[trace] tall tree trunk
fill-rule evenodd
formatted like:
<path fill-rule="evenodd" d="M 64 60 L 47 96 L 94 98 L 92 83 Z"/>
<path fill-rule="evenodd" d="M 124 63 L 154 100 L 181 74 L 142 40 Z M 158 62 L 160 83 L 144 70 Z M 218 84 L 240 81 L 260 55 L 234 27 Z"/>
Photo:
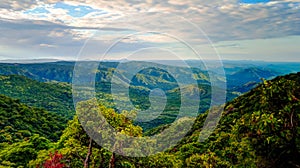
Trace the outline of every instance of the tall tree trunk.
<path fill-rule="evenodd" d="M 93 148 L 92 144 L 92 140 L 93 142 L 92 138 L 90 138 L 89 143 L 88 152 L 85 159 L 84 164 L 84 168 L 89 168 L 90 157 L 92 153 L 92 146 Z"/>
<path fill-rule="evenodd" d="M 110 159 L 109 166 L 109 168 L 115 168 L 115 153 L 112 153 L 112 155 Z"/>
<path fill-rule="evenodd" d="M 104 168 L 104 163 L 105 159 L 104 161 L 104 155 L 102 151 L 101 150 L 100 148 L 100 152 L 101 160 L 99 168 Z"/>

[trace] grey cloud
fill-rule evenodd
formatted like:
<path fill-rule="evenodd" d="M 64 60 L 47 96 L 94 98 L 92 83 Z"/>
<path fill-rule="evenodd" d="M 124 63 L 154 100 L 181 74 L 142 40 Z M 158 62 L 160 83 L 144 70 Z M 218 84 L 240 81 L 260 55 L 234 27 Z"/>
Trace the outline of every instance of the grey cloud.
<path fill-rule="evenodd" d="M 5 19 L 1 19 L 0 17 L 0 22 L 2 30 L 3 29 L 12 29 L 31 30 L 42 30 L 61 29 L 76 29 L 81 30 L 79 29 L 86 30 L 98 30 L 117 31 L 128 31 L 131 30 L 126 28 L 108 27 L 103 27 L 83 26 L 71 26 L 63 24 L 54 23 L 49 21 L 39 20 L 25 20 L 23 19 L 19 20 Z"/>
<path fill-rule="evenodd" d="M 81 47 L 85 39 L 77 39 L 74 30 L 99 30 L 117 32 L 125 32 L 154 31 L 166 33 L 186 39 L 190 42 L 201 43 L 204 37 L 201 30 L 188 24 L 189 20 L 204 31 L 213 42 L 266 38 L 271 38 L 288 36 L 293 35 L 300 35 L 300 18 L 299 5 L 298 1 L 292 0 L 283 0 L 278 3 L 257 4 L 253 5 L 241 5 L 235 0 L 170 0 L 166 1 L 152 0 L 138 1 L 140 0 L 121 0 L 113 1 L 75 0 L 70 2 L 76 4 L 86 4 L 109 12 L 108 16 L 99 16 L 99 18 L 83 18 L 71 20 L 79 23 L 77 27 L 61 20 L 57 21 L 60 18 L 54 18 L 41 20 L 19 19 L 0 19 L 0 31 L 3 35 L 0 39 L 0 43 L 7 45 L 25 47 L 44 52 L 54 53 L 57 55 L 74 55 Z M 32 8 L 39 3 L 35 0 L 25 0 L 21 1 L 6 1 L 0 4 L 0 8 L 4 8 L 8 9 L 12 12 Z M 93 50 L 95 55 L 98 50 L 105 49 L 106 44 L 102 41 L 97 41 L 90 45 Z M 126 51 L 130 46 L 125 43 L 120 47 L 120 51 Z M 40 3 L 48 4 L 58 2 L 57 0 L 47 0 Z M 52 33 L 61 34 L 60 36 L 48 36 Z M 187 20 L 177 19 L 180 17 L 184 18 Z M 57 47 L 55 50 L 53 46 Z"/>
<path fill-rule="evenodd" d="M 285 4 L 263 5 L 253 5 L 247 8 L 242 6 L 237 5 L 230 7 L 225 11 L 221 8 L 214 8 L 214 12 L 211 12 L 209 8 L 202 10 L 194 12 L 191 17 L 192 21 L 202 27 L 209 37 L 215 41 L 241 40 L 246 39 L 268 38 L 281 37 L 291 35 L 299 35 L 299 30 L 300 24 L 299 17 L 300 19 L 299 11 Z M 197 20 L 197 16 L 203 19 L 201 21 Z"/>
<path fill-rule="evenodd" d="M 47 21 L 27 20 L 18 20 L 0 19 L 0 25 L 1 23 L 0 31 L 3 34 L 0 38 L 0 45 L 15 46 L 13 47 L 26 49 L 40 53 L 46 53 L 47 55 L 62 56 L 71 56 L 75 57 L 84 43 L 87 38 L 76 39 L 77 33 L 79 33 L 75 31 L 82 30 L 97 30 L 114 32 L 119 31 L 131 31 L 125 28 L 109 27 L 95 27 L 83 26 L 79 27 L 60 24 Z M 96 41 L 93 43 L 88 44 L 95 50 L 93 51 L 89 51 L 91 55 L 96 55 L 99 53 L 99 49 L 102 50 L 106 50 L 107 45 L 100 41 Z"/>
<path fill-rule="evenodd" d="M 32 7 L 38 4 L 38 1 L 36 0 L 19 0 L 21 1 L 15 0 L 3 0 L 5 1 L 1 1 L 0 6 L 0 8 L 3 8 L 17 11 L 27 9 Z"/>
<path fill-rule="evenodd" d="M 31 21 L 27 21 L 21 22 L 22 21 L 13 22 L 0 20 L 1 27 L 0 28 L 0 32 L 3 32 L 1 38 L 0 36 L 1 45 L 13 46 L 17 48 L 21 48 L 33 51 L 40 53 L 46 53 L 50 55 L 75 55 L 76 53 L 74 49 L 78 49 L 84 44 L 80 41 L 74 40 L 74 35 L 72 34 L 70 29 L 65 29 L 65 26 L 58 25 L 56 24 L 52 24 L 48 22 L 44 22 L 44 24 L 40 23 L 35 23 Z M 59 37 L 51 36 L 49 35 L 54 32 L 63 34 Z M 46 46 L 57 46 L 59 49 L 54 49 Z"/>

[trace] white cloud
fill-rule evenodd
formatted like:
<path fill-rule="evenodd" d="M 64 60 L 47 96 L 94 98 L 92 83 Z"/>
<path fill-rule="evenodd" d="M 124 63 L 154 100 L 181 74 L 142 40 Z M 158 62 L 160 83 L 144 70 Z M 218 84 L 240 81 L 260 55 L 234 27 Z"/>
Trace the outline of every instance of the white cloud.
<path fill-rule="evenodd" d="M 170 34 L 183 39 L 188 42 L 197 44 L 201 44 L 207 41 L 203 32 L 214 42 L 271 38 L 284 37 L 293 35 L 295 36 L 300 35 L 300 23 L 299 0 L 283 0 L 272 1 L 268 3 L 250 4 L 239 4 L 237 0 L 188 0 L 184 1 L 180 0 L 170 0 L 166 1 L 152 0 L 143 1 L 123 0 L 109 1 L 103 0 L 99 1 L 89 0 L 63 0 L 65 1 L 51 0 L 41 1 L 33 0 L 11 1 L 5 0 L 0 6 L 0 33 L 5 32 L 0 39 L 0 45 L 5 43 L 15 47 L 26 46 L 40 52 L 52 52 L 56 55 L 67 55 L 74 54 L 74 48 L 78 49 L 85 40 L 92 36 L 98 28 L 103 34 L 95 39 L 104 43 L 116 40 L 129 34 L 141 31 L 151 31 Z M 68 9 L 56 8 L 54 4 L 58 2 L 63 3 L 73 6 L 89 6 L 95 10 L 81 17 L 73 17 Z M 171 39 L 154 36 L 138 36 L 140 37 L 126 39 L 123 43 L 135 43 L 142 40 L 146 43 L 164 43 L 169 44 L 173 42 Z M 41 14 L 37 13 L 26 13 L 26 11 L 35 9 L 37 8 L 44 9 L 49 11 Z M 47 50 L 53 46 L 57 47 L 57 50 Z M 82 8 L 78 7 L 73 10 L 79 12 Z"/>
<path fill-rule="evenodd" d="M 30 8 L 38 4 L 38 1 L 36 0 L 22 0 L 24 1 L 13 0 L 7 1 L 9 0 L 4 0 L 6 1 L 1 1 L 0 8 L 10 9 L 14 11 L 17 11 Z"/>
<path fill-rule="evenodd" d="M 51 48 L 56 48 L 57 46 L 56 45 L 46 44 L 41 44 L 38 46 Z"/>

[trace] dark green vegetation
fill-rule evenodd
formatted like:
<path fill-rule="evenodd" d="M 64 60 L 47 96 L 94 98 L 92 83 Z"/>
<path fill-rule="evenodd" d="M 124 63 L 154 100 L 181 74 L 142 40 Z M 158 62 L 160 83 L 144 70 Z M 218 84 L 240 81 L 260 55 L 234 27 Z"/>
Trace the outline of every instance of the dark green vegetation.
<path fill-rule="evenodd" d="M 45 63 L 25 64 L 6 64 L 4 63 L 0 64 L 0 74 L 5 75 L 20 75 L 36 80 L 44 82 L 49 81 L 72 82 L 72 75 L 74 64 L 75 63 L 67 62 L 58 62 L 56 63 Z"/>
<path fill-rule="evenodd" d="M 142 69 L 131 79 L 128 78 L 129 75 L 127 71 L 115 70 L 119 63 L 111 62 L 105 62 L 100 64 L 96 74 L 96 88 L 97 96 L 102 102 L 118 110 L 114 105 L 113 100 L 110 95 L 111 93 L 111 85 L 113 74 L 116 78 L 113 82 L 119 86 L 126 87 L 126 85 L 130 85 L 130 98 L 131 102 L 125 101 L 126 97 L 117 91 L 115 96 L 119 101 L 118 105 L 127 110 L 134 108 L 128 105 L 132 102 L 135 106 L 135 108 L 144 110 L 149 108 L 150 104 L 149 99 L 150 90 L 157 88 L 162 89 L 166 94 L 168 100 L 164 111 L 157 119 L 152 122 L 144 123 L 137 123 L 147 130 L 162 124 L 172 123 L 177 116 L 180 106 L 181 100 L 180 93 L 189 98 L 192 104 L 197 105 L 197 100 L 201 99 L 199 111 L 201 113 L 207 110 L 210 105 L 211 91 L 208 74 L 198 68 L 193 68 L 191 72 L 188 68 L 168 66 L 141 62 L 129 62 L 125 63 L 126 67 L 130 67 L 133 69 Z M 73 117 L 75 113 L 71 92 L 71 85 L 74 63 L 70 62 L 58 62 L 56 63 L 18 64 L 0 64 L 0 74 L 4 74 L 0 78 L 0 93 L 19 100 L 28 105 L 43 108 L 48 111 L 53 112 L 69 119 Z M 196 86 L 191 85 L 191 81 L 187 79 L 193 79 L 197 82 L 201 90 L 200 97 L 195 94 L 192 90 L 197 90 Z M 157 68 L 142 68 L 145 66 L 160 66 L 173 72 L 176 76 L 172 76 L 165 70 Z M 234 92 L 228 92 L 228 101 L 238 95 Z M 180 90 L 176 79 L 182 79 L 184 87 Z M 154 95 L 154 97 L 159 97 L 162 95 Z"/>
<path fill-rule="evenodd" d="M 229 64 L 225 66 L 230 88 L 227 94 L 229 102 L 225 104 L 225 109 L 218 126 L 205 142 L 200 143 L 198 139 L 207 115 L 205 111 L 209 108 L 211 97 L 211 91 L 207 74 L 200 69 L 194 68 L 192 77 L 197 81 L 201 99 L 198 117 L 192 128 L 182 141 L 175 146 L 162 153 L 143 158 L 133 158 L 121 156 L 106 150 L 93 141 L 86 133 L 81 125 L 82 123 L 94 127 L 98 126 L 91 119 L 97 119 L 97 115 L 86 110 L 86 103 L 91 103 L 91 100 L 79 103 L 77 107 L 80 111 L 74 116 L 73 104 L 71 94 L 71 80 L 74 63 L 66 62 L 57 63 L 25 64 L 0 64 L 0 93 L 7 96 L 0 95 L 0 168 L 19 167 L 44 167 L 55 161 L 65 167 L 202 167 L 300 167 L 298 159 L 300 148 L 300 73 L 277 77 L 272 80 L 263 80 L 259 78 L 272 78 L 278 74 L 274 69 L 279 65 L 255 65 L 255 68 L 250 65 L 238 67 Z M 97 98 L 102 105 L 97 106 L 112 125 L 123 134 L 134 136 L 152 136 L 168 128 L 177 116 L 180 105 L 180 96 L 183 95 L 188 98 L 191 104 L 199 98 L 196 94 L 197 86 L 191 85 L 188 81 L 184 83 L 184 87 L 180 88 L 175 80 L 179 76 L 170 76 L 166 71 L 156 68 L 147 68 L 139 72 L 131 79 L 127 78 L 126 72 L 115 70 L 117 63 L 102 63 L 97 73 L 96 84 Z M 155 103 L 160 103 L 160 93 L 151 94 L 150 89 L 159 88 L 165 93 L 167 100 L 166 108 L 158 118 L 150 122 L 142 123 L 131 120 L 125 117 L 136 113 L 117 110 L 110 94 L 110 84 L 113 71 L 117 78 L 118 86 L 129 85 L 129 93 L 131 102 L 136 109 L 150 109 L 150 94 Z M 177 122 L 178 126 L 171 130 L 176 135 L 181 133 L 178 128 L 183 127 L 189 120 L 189 110 Z M 121 107 L 129 111 L 131 110 L 123 94 L 117 94 Z M 188 73 L 184 68 L 170 67 L 175 73 L 184 78 Z M 138 62 L 128 62 L 127 65 L 133 68 L 142 69 L 143 64 Z M 142 144 L 136 143 L 126 145 L 126 150 L 132 151 Z M 111 145 L 116 151 L 121 144 L 119 140 Z M 290 71 L 288 67 L 282 67 L 282 72 L 286 73 Z M 143 152 L 151 151 L 151 148 L 145 148 Z M 66 127 L 66 120 L 72 118 Z M 242 96 L 234 98 L 244 92 Z M 216 67 L 215 73 L 219 73 Z"/>
<path fill-rule="evenodd" d="M 232 88 L 240 86 L 249 82 L 259 82 L 261 78 L 269 79 L 279 75 L 287 74 L 296 71 L 300 65 L 296 63 L 255 63 L 225 62 L 223 67 L 214 67 L 214 63 L 211 63 L 209 70 L 218 75 L 221 68 L 224 68 L 227 79 L 228 89 L 232 90 Z M 18 63 L 14 64 L 0 63 L 0 75 L 20 75 L 43 82 L 50 81 L 66 82 L 68 83 L 72 82 L 73 71 L 75 63 L 73 62 L 55 62 L 51 63 L 45 63 L 23 64 Z M 140 62 L 128 62 L 122 63 L 125 67 L 129 67 L 129 73 L 135 69 L 143 70 L 143 67 L 159 67 L 166 68 L 178 75 L 174 78 L 191 76 L 199 82 L 199 84 L 209 84 L 207 69 L 203 67 L 203 64 L 192 61 L 191 62 L 187 61 L 191 68 L 194 74 L 191 74 L 189 68 L 155 64 L 156 63 Z M 116 76 L 124 83 L 130 83 L 132 79 L 126 79 L 126 72 L 120 71 L 115 71 L 119 64 L 118 62 L 103 62 L 99 64 L 99 66 L 96 81 L 109 82 L 114 71 Z M 159 79 L 163 81 L 165 78 L 164 73 L 156 73 L 147 68 L 143 73 L 153 77 L 154 78 L 145 80 L 142 76 L 137 76 L 137 79 L 143 82 L 147 82 Z M 221 78 L 213 79 L 214 80 L 225 80 Z M 168 63 L 172 65 L 172 62 Z"/>
<path fill-rule="evenodd" d="M 217 128 L 205 143 L 198 143 L 197 139 L 205 118 L 206 114 L 199 115 L 195 124 L 189 135 L 177 146 L 177 150 L 174 154 L 183 155 L 186 165 L 190 167 L 197 166 L 227 167 L 233 165 L 240 167 L 298 167 L 300 164 L 298 158 L 300 150 L 300 113 L 300 73 L 282 77 L 278 77 L 271 81 L 265 81 L 260 85 L 246 94 L 226 104 L 225 110 Z"/>
<path fill-rule="evenodd" d="M 51 62 L 53 63 L 15 64 L 0 64 L 1 85 L 0 93 L 20 100 L 22 102 L 32 106 L 40 107 L 52 112 L 59 114 L 68 118 L 72 118 L 74 112 L 71 94 L 71 86 L 74 64 L 74 62 Z M 128 72 L 115 69 L 119 66 L 119 62 L 104 62 L 99 64 L 96 77 L 96 89 L 99 99 L 104 99 L 112 103 L 112 99 L 106 99 L 109 97 L 112 77 L 114 75 L 116 80 L 112 81 L 121 86 L 130 85 L 131 91 L 131 100 L 134 104 L 143 106 L 140 102 L 148 97 L 150 89 L 159 88 L 167 92 L 168 96 L 174 95 L 174 91 L 179 91 L 178 84 L 174 79 L 182 79 L 184 85 L 189 85 L 191 78 L 195 80 L 204 91 L 201 96 L 201 106 L 198 112 L 205 112 L 209 106 L 211 90 L 208 74 L 206 70 L 192 67 L 192 69 L 181 67 L 170 66 L 144 62 L 127 62 L 123 63 L 125 67 L 129 67 L 129 72 L 135 69 L 142 69 L 132 79 L 127 78 Z M 260 69 L 260 67 L 254 68 L 247 74 L 241 74 L 242 68 L 237 67 L 231 65 L 225 66 L 225 70 L 228 70 L 228 89 L 227 100 L 230 100 L 241 94 L 250 90 L 260 81 L 260 75 L 267 79 L 273 77 L 276 73 L 269 70 Z M 199 99 L 189 92 L 193 86 L 185 86 L 183 92 L 187 92 L 192 99 Z M 176 114 L 176 110 L 166 108 L 166 110 L 171 116 Z M 179 102 L 173 97 L 168 98 L 175 101 L 168 103 L 173 106 Z M 252 78 L 246 78 L 241 82 L 235 82 L 245 75 Z M 169 69 L 176 76 L 171 76 L 168 72 L 164 71 L 163 69 Z M 225 79 L 216 77 L 215 82 L 217 83 Z M 162 69 L 155 68 L 144 68 L 142 67 L 162 67 Z M 117 95 L 121 100 L 123 99 L 122 95 Z M 139 94 L 145 93 L 144 98 Z M 146 105 L 140 109 L 144 109 L 148 106 Z M 122 106 L 127 107 L 126 102 Z M 259 75 L 252 73 L 259 72 Z M 158 122 L 163 124 L 163 120 Z M 42 82 L 47 83 L 38 83 L 37 81 Z M 251 67 L 249 64 L 246 68 Z M 65 84 L 60 82 L 65 82 Z"/>
<path fill-rule="evenodd" d="M 35 159 L 38 155 L 38 151 L 43 150 L 50 149 L 51 145 L 51 141 L 53 142 L 58 140 L 62 134 L 62 132 L 66 125 L 67 120 L 61 116 L 48 112 L 43 109 L 28 106 L 22 103 L 18 100 L 13 99 L 3 95 L 0 95 L 0 167 L 6 168 L 11 167 L 26 167 L 30 160 Z"/>
<path fill-rule="evenodd" d="M 54 153 L 56 150 L 64 156 L 58 161 L 68 167 L 299 167 L 300 165 L 298 158 L 300 150 L 300 73 L 280 77 L 267 81 L 263 81 L 259 86 L 247 93 L 227 103 L 218 126 L 207 140 L 202 143 L 198 141 L 199 135 L 204 123 L 207 113 L 200 114 L 197 118 L 192 128 L 184 139 L 178 144 L 165 152 L 144 158 L 134 158 L 126 157 L 111 153 L 98 145 L 88 137 L 79 122 L 77 116 L 71 120 L 60 139 L 57 143 L 52 143 L 46 139 L 35 135 L 12 144 L 2 143 L 3 148 L 0 151 L 0 164 L 4 167 L 15 167 L 20 166 L 29 167 L 42 166 L 45 161 L 50 158 L 49 153 Z M 138 126 L 134 126 L 132 122 L 126 118 L 129 113 L 118 114 L 112 109 L 107 108 L 103 106 L 98 106 L 110 124 L 127 135 L 142 136 L 142 129 Z M 160 132 L 169 126 L 165 125 L 154 129 L 147 132 L 147 135 L 152 135 Z M 83 101 L 77 108 L 83 109 L 83 113 L 79 113 L 79 116 L 94 115 L 91 113 L 85 114 L 85 104 Z M 135 144 L 128 144 L 128 150 L 135 148 Z M 41 144 L 33 150 L 35 143 Z M 118 147 L 118 140 L 113 146 Z M 181 120 L 183 125 L 185 120 Z M 91 122 L 90 126 L 94 126 Z M 27 157 L 23 158 L 25 154 Z"/>
<path fill-rule="evenodd" d="M 72 99 L 71 87 L 70 84 L 53 82 L 42 83 L 22 76 L 14 75 L 8 76 L 0 76 L 0 94 L 3 94 L 13 98 L 18 99 L 22 102 L 30 106 L 40 107 L 45 109 L 48 111 L 56 113 L 69 119 L 74 115 L 74 107 Z"/>
<path fill-rule="evenodd" d="M 39 155 L 39 151 L 47 150 L 51 148 L 52 148 L 51 143 L 49 140 L 36 134 L 35 134 L 30 137 L 21 141 L 16 142 L 12 144 L 6 143 L 1 143 L 0 146 L 0 167 L 3 168 L 16 168 L 27 167 L 31 167 L 35 168 L 37 166 L 29 166 L 28 162 L 29 163 L 33 161 L 30 160 L 37 158 Z"/>
<path fill-rule="evenodd" d="M 28 138 L 34 134 L 38 134 L 42 136 L 46 137 L 51 140 L 57 140 L 61 134 L 62 130 L 65 126 L 66 120 L 63 118 L 54 114 L 47 112 L 42 109 L 30 107 L 24 104 L 20 103 L 20 101 L 12 99 L 6 96 L 0 95 L 0 143 L 6 142 L 10 143 L 22 140 Z"/>

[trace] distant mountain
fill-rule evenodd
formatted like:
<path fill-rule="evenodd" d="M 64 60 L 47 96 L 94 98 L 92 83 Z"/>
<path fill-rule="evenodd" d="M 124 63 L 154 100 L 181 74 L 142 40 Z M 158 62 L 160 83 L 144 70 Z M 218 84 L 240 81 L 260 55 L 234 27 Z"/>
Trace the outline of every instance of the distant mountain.
<path fill-rule="evenodd" d="M 4 60 L 0 60 L 0 63 L 43 63 L 52 62 L 56 62 L 60 60 L 57 59 L 8 59 Z"/>
<path fill-rule="evenodd" d="M 66 119 L 57 115 L 48 112 L 42 109 L 28 106 L 22 103 L 18 100 L 12 99 L 4 95 L 0 95 L 0 144 L 3 142 L 10 142 L 20 141 L 24 139 L 24 138 L 28 138 L 34 134 L 38 134 L 45 137 L 50 139 L 50 140 L 54 141 L 58 140 L 66 124 Z"/>
<path fill-rule="evenodd" d="M 279 72 L 272 71 L 268 69 L 264 69 L 253 67 L 249 68 L 248 68 L 240 70 L 239 71 L 232 74 L 228 74 L 227 77 L 227 85 L 229 89 L 233 89 L 235 87 L 239 87 L 244 85 L 250 82 L 254 82 L 258 83 L 262 81 L 262 79 L 271 79 L 281 74 L 277 73 Z"/>
<path fill-rule="evenodd" d="M 249 82 L 244 84 L 240 86 L 236 86 L 228 90 L 239 95 L 243 94 L 244 93 L 249 91 L 259 85 L 261 82 L 251 81 Z"/>
<path fill-rule="evenodd" d="M 297 69 L 297 63 L 283 63 L 279 64 L 262 62 L 250 62 L 244 61 L 240 63 L 237 61 L 231 62 L 225 61 L 223 67 L 216 67 L 212 66 L 206 70 L 200 62 L 194 61 L 187 61 L 190 66 L 192 67 L 174 66 L 169 65 L 175 61 L 163 61 L 166 65 L 151 62 L 133 61 L 122 62 L 122 67 L 126 67 L 125 70 L 120 69 L 120 62 L 101 62 L 99 65 L 95 81 L 98 82 L 110 82 L 114 75 L 115 81 L 123 85 L 131 84 L 133 79 L 146 84 L 150 82 L 156 81 L 158 82 L 162 80 L 166 81 L 164 78 L 170 75 L 162 70 L 172 72 L 174 79 L 181 79 L 186 84 L 191 84 L 191 79 L 195 80 L 200 84 L 208 84 L 212 81 L 217 84 L 221 83 L 227 80 L 227 88 L 231 90 L 236 87 L 240 87 L 249 82 L 261 82 L 261 78 L 270 79 L 280 75 L 293 72 Z M 25 76 L 29 78 L 43 82 L 54 81 L 71 83 L 72 79 L 75 62 L 59 61 L 61 62 L 35 63 L 24 64 L 18 63 L 0 63 L 0 74 L 5 75 L 13 75 L 13 74 Z M 224 68 L 226 75 L 226 80 L 220 73 L 222 68 Z M 135 78 L 130 78 L 132 72 L 139 73 L 138 75 L 134 74 Z M 209 76 L 208 70 L 215 75 L 213 76 Z M 95 64 L 96 62 L 85 62 L 87 63 L 91 63 Z"/>
<path fill-rule="evenodd" d="M 0 63 L 0 74 L 3 75 L 20 75 L 25 76 L 32 79 L 44 82 L 51 81 L 67 82 L 71 82 L 72 80 L 72 76 L 74 65 L 74 63 L 70 62 L 56 62 L 52 63 L 43 63 L 23 64 L 16 63 L 12 64 Z"/>
<path fill-rule="evenodd" d="M 300 71 L 300 63 L 298 62 L 292 62 L 288 63 L 271 63 L 267 65 L 263 66 L 266 68 L 270 69 L 270 70 L 278 72 L 283 75 L 291 73 L 296 73 Z"/>
<path fill-rule="evenodd" d="M 154 63 L 142 62 L 126 62 L 121 65 L 127 68 L 123 71 L 122 69 L 118 69 L 119 63 L 117 62 L 100 62 L 97 72 L 96 81 L 110 81 L 113 75 L 117 76 L 121 80 L 126 83 L 130 83 L 131 79 L 125 78 L 132 75 L 130 73 L 140 70 L 141 71 L 137 73 L 148 73 L 147 75 L 154 77 L 166 77 L 167 73 L 161 70 L 166 70 L 171 72 L 176 75 L 174 78 L 180 78 L 184 80 L 185 78 L 190 77 L 198 81 L 207 82 L 208 78 L 208 73 L 196 68 L 188 69 L 190 68 L 163 65 Z M 75 62 L 53 62 L 49 63 L 39 63 L 27 64 L 13 63 L 15 64 L 0 63 L 0 74 L 5 75 L 20 75 L 25 76 L 32 79 L 44 82 L 49 81 L 72 82 L 72 78 Z M 87 63 L 82 65 L 88 65 L 89 62 L 85 62 Z M 91 68 L 91 74 L 93 71 Z M 191 81 L 185 81 L 188 83 Z M 152 72 L 152 74 L 149 73 Z"/>

